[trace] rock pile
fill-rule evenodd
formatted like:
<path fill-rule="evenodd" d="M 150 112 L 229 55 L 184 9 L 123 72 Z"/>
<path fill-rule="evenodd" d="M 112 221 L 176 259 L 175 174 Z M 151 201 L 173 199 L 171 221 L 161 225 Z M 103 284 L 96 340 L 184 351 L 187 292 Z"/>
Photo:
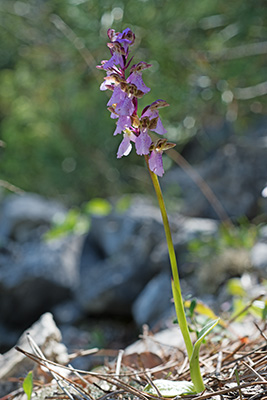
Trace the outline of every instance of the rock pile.
<path fill-rule="evenodd" d="M 20 333 L 39 318 L 44 312 L 52 311 L 58 324 L 64 330 L 68 327 L 75 331 L 73 335 L 79 337 L 76 330 L 78 322 L 90 317 L 103 315 L 107 318 L 119 317 L 129 319 L 134 319 L 136 326 L 140 327 L 145 323 L 151 327 L 162 326 L 161 322 L 174 313 L 171 297 L 170 271 L 166 241 L 159 211 L 146 198 L 136 197 L 126 212 L 122 214 L 113 211 L 107 216 L 96 216 L 92 218 L 90 230 L 86 235 L 71 235 L 47 241 L 43 240 L 43 234 L 51 225 L 53 219 L 64 216 L 67 211 L 61 206 L 34 194 L 20 195 L 11 195 L 5 198 L 0 208 L 0 351 L 4 351 L 14 345 Z M 267 235 L 266 227 L 262 228 L 260 238 L 251 251 L 232 250 L 223 260 L 219 258 L 206 265 L 191 260 L 188 246 L 194 238 L 204 242 L 209 237 L 219 236 L 219 225 L 217 221 L 210 219 L 187 217 L 175 213 L 170 218 L 175 248 L 178 258 L 182 289 L 184 294 L 192 294 L 200 297 L 215 305 L 221 300 L 220 293 L 225 295 L 224 282 L 230 277 L 257 271 L 257 277 L 266 278 L 267 250 Z"/>

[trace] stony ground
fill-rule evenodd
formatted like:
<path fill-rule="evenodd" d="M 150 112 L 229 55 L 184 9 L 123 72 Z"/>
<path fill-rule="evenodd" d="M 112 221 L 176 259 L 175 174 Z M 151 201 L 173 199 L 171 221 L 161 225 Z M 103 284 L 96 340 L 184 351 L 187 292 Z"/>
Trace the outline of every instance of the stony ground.
<path fill-rule="evenodd" d="M 32 346 L 32 352 L 26 352 L 22 349 L 18 349 L 26 357 L 34 360 L 36 366 L 34 370 L 34 388 L 32 399 L 81 399 L 85 400 L 124 399 L 140 399 L 145 400 L 164 399 L 160 392 L 154 395 L 148 393 L 143 389 L 149 384 L 153 387 L 154 379 L 166 379 L 170 381 L 190 380 L 188 361 L 182 346 L 179 345 L 179 335 L 174 337 L 179 332 L 177 328 L 173 328 L 155 335 L 145 329 L 139 341 L 124 350 L 117 351 L 101 350 L 102 355 L 106 356 L 106 362 L 92 371 L 81 371 L 75 370 L 71 367 L 59 368 L 59 365 L 44 359 L 36 346 Z M 182 398 L 200 400 L 209 399 L 220 400 L 224 399 L 243 400 L 267 399 L 267 337 L 265 333 L 266 323 L 248 318 L 240 324 L 234 322 L 210 335 L 207 342 L 202 346 L 200 358 L 202 372 L 206 390 L 202 393 L 191 395 L 183 395 Z M 2 398 L 6 400 L 19 399 L 24 391 L 20 389 Z M 78 354 L 69 356 L 69 362 L 75 357 L 83 354 Z M 178 346 L 173 344 L 178 342 Z"/>

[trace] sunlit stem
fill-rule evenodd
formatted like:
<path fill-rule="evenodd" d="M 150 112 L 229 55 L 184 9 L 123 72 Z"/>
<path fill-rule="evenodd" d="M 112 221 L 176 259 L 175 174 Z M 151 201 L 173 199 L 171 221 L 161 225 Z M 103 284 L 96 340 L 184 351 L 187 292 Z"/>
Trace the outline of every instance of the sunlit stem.
<path fill-rule="evenodd" d="M 173 295 L 177 317 L 177 318 L 183 337 L 185 343 L 188 356 L 189 360 L 191 358 L 193 351 L 193 345 L 190 336 L 185 314 L 183 301 L 181 291 L 177 262 L 170 228 L 168 218 L 164 201 L 157 175 L 153 173 L 150 169 L 148 165 L 148 156 L 145 156 L 146 161 L 151 178 L 157 197 L 162 217 L 165 232 L 169 255 L 173 279 L 172 284 Z"/>
<path fill-rule="evenodd" d="M 172 289 L 175 307 L 177 318 L 185 344 L 189 360 L 190 360 L 190 372 L 191 378 L 197 392 L 202 392 L 205 388 L 200 370 L 198 353 L 193 352 L 194 348 L 190 336 L 186 318 L 180 284 L 177 261 L 173 244 L 171 232 L 166 209 L 161 189 L 157 175 L 150 170 L 148 163 L 148 156 L 145 156 L 146 163 L 150 174 L 151 178 L 157 197 L 161 213 L 164 226 L 170 261 L 172 274 Z"/>

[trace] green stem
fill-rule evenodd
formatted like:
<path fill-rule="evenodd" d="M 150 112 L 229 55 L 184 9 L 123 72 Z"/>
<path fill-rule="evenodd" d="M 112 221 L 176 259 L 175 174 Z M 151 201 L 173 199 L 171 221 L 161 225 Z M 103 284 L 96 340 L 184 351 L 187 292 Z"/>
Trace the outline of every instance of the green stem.
<path fill-rule="evenodd" d="M 193 345 L 190 336 L 186 318 L 185 314 L 183 301 L 182 297 L 177 263 L 170 228 L 168 218 L 164 201 L 162 193 L 157 176 L 150 169 L 148 165 L 148 156 L 145 156 L 145 158 L 151 178 L 157 197 L 162 217 L 167 243 L 173 279 L 172 286 L 174 300 L 177 317 L 178 321 L 183 337 L 186 347 L 187 353 L 190 360 L 193 352 Z"/>

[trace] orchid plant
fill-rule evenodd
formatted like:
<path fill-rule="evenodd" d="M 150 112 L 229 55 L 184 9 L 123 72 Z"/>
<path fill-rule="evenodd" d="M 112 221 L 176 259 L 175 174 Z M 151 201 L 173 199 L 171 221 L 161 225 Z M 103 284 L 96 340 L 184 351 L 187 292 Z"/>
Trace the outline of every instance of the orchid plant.
<path fill-rule="evenodd" d="M 129 50 L 135 41 L 135 34 L 128 28 L 121 32 L 117 32 L 113 29 L 108 29 L 107 34 L 110 41 L 107 45 L 112 57 L 108 60 L 103 60 L 98 68 L 107 72 L 99 90 L 111 90 L 112 94 L 107 104 L 112 119 L 117 120 L 114 135 L 122 134 L 122 139 L 117 152 L 117 158 L 129 155 L 134 144 L 137 155 L 144 156 L 158 200 L 164 226 L 168 248 L 172 274 L 172 288 L 177 318 L 184 340 L 190 364 L 190 372 L 193 383 L 182 382 L 179 390 L 175 390 L 176 395 L 187 392 L 202 392 L 205 388 L 200 370 L 199 359 L 199 352 L 200 346 L 205 337 L 219 321 L 217 320 L 209 322 L 202 330 L 197 341 L 193 344 L 189 332 L 180 285 L 177 263 L 168 218 L 164 201 L 158 178 L 163 176 L 164 172 L 162 157 L 163 152 L 175 146 L 175 144 L 168 142 L 166 138 L 159 138 L 153 142 L 149 132 L 152 131 L 162 136 L 167 132 L 159 116 L 159 109 L 170 105 L 166 101 L 159 99 L 144 108 L 138 117 L 138 100 L 151 90 L 143 82 L 142 73 L 152 65 L 143 61 L 131 66 L 133 57 L 129 57 Z M 169 397 L 170 392 L 173 393 L 173 387 L 169 388 L 167 383 L 161 380 L 154 383 L 162 393 Z M 152 386 L 146 390 L 154 390 Z"/>

